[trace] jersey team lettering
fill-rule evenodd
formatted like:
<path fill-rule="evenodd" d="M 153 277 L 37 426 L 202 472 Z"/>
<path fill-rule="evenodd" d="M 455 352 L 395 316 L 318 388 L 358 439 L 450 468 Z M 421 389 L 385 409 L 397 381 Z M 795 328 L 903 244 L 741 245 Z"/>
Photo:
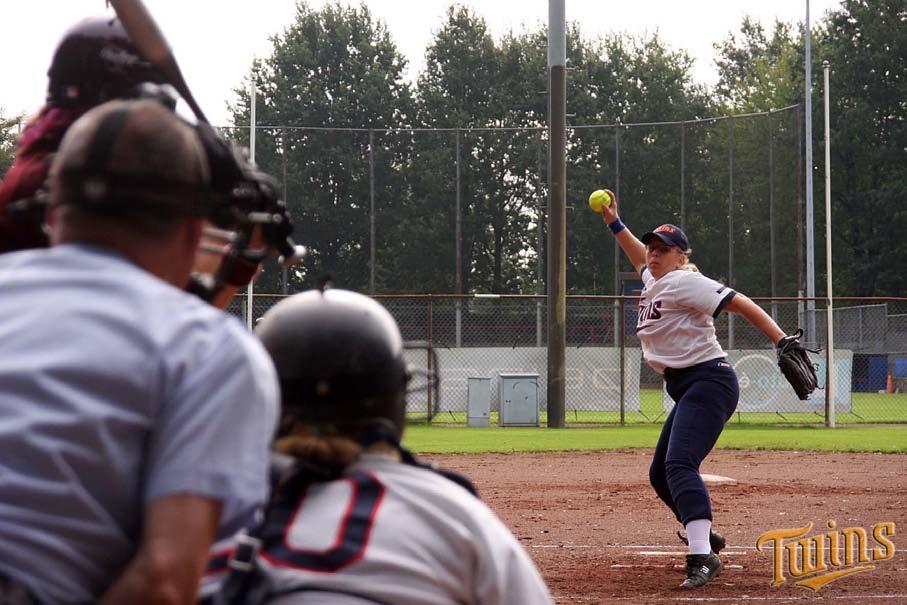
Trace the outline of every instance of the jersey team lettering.
<path fill-rule="evenodd" d="M 658 300 L 646 305 L 640 305 L 638 315 L 638 325 L 641 326 L 646 321 L 659 319 L 662 317 L 659 311 L 663 301 Z"/>

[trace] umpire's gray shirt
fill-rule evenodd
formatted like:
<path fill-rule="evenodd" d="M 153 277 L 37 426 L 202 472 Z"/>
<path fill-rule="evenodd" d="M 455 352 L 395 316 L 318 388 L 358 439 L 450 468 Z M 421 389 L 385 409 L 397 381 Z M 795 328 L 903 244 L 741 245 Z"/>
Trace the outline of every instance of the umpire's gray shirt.
<path fill-rule="evenodd" d="M 266 495 L 267 460 L 278 407 L 278 389 L 274 369 L 264 349 L 239 321 L 154 277 L 115 254 L 87 246 L 63 245 L 47 249 L 0 255 L 0 573 L 25 583 L 41 600 L 51 603 L 86 603 L 98 598 L 135 554 L 144 507 L 156 498 L 181 493 L 207 496 L 223 500 L 222 536 L 245 524 Z"/>

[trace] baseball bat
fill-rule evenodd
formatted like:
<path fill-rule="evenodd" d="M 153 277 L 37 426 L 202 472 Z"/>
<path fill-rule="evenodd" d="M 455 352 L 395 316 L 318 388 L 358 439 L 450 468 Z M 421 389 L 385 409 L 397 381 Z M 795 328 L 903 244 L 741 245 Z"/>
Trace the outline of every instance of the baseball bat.
<path fill-rule="evenodd" d="M 208 123 L 208 120 L 194 98 L 184 78 L 173 54 L 163 34 L 141 0 L 109 0 L 127 32 L 144 58 L 159 70 L 173 87 L 179 92 L 199 121 Z"/>

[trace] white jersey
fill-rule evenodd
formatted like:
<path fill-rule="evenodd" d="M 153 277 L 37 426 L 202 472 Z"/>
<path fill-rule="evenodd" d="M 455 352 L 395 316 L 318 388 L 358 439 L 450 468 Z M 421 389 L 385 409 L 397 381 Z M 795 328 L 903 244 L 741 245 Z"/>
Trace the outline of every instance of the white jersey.
<path fill-rule="evenodd" d="M 461 486 L 432 471 L 376 455 L 366 455 L 348 469 L 341 479 L 311 485 L 296 504 L 271 509 L 258 564 L 269 579 L 269 605 L 343 604 L 380 603 L 400 605 L 508 604 L 513 605 L 551 604 L 553 600 L 535 565 L 509 530 L 487 506 Z M 226 560 L 223 552 L 213 557 L 202 591 L 205 596 L 226 574 L 222 567 Z"/>
<path fill-rule="evenodd" d="M 644 359 L 658 372 L 663 374 L 665 368 L 683 368 L 726 356 L 716 338 L 713 320 L 734 296 L 735 291 L 697 272 L 684 270 L 674 270 L 656 280 L 646 267 L 641 273 L 644 285 L 639 303 L 637 333 L 642 345 Z"/>

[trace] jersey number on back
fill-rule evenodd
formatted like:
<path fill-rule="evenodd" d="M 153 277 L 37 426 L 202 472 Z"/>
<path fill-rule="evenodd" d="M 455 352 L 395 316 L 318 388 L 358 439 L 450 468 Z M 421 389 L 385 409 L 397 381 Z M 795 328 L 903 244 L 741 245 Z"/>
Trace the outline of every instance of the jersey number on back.
<path fill-rule="evenodd" d="M 384 486 L 373 476 L 363 473 L 344 478 L 352 487 L 349 500 L 343 507 L 344 513 L 336 533 L 337 538 L 333 545 L 323 550 L 305 550 L 293 548 L 287 541 L 305 498 L 303 497 L 296 508 L 280 507 L 270 513 L 271 519 L 268 523 L 263 539 L 265 546 L 262 556 L 275 566 L 292 567 L 313 571 L 334 572 L 359 559 L 364 555 L 377 510 L 385 490 Z M 305 526 L 296 530 L 305 532 Z"/>

